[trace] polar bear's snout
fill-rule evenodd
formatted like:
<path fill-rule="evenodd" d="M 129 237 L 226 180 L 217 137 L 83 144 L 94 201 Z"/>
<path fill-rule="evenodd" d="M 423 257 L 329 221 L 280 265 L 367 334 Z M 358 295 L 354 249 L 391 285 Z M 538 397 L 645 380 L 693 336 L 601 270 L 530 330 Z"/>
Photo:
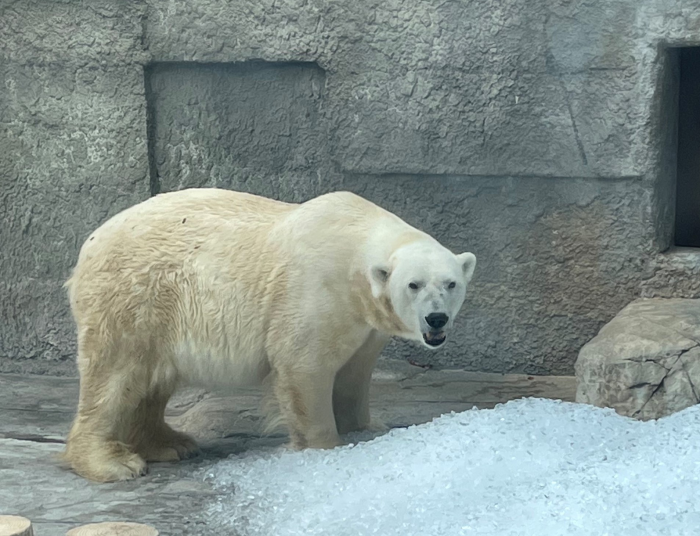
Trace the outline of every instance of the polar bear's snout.
<path fill-rule="evenodd" d="M 430 313 L 425 319 L 429 327 L 434 329 L 439 330 L 445 326 L 450 318 L 446 314 L 442 313 Z"/>

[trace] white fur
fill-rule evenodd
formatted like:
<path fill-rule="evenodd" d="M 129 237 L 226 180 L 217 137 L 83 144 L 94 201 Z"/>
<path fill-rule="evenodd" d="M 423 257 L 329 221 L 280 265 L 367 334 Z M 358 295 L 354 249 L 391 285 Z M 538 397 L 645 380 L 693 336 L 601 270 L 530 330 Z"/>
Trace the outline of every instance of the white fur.
<path fill-rule="evenodd" d="M 132 478 L 145 470 L 147 460 L 176 460 L 197 451 L 193 440 L 170 429 L 163 420 L 163 409 L 173 391 L 181 384 L 220 385 L 269 384 L 294 447 L 332 447 L 340 443 L 338 434 L 369 427 L 368 388 L 376 358 L 392 335 L 420 341 L 429 330 L 424 317 L 437 312 L 449 315 L 448 330 L 463 301 L 476 262 L 471 252 L 456 256 L 430 237 L 361 197 L 345 192 L 327 194 L 297 206 L 225 190 L 201 189 L 162 194 L 116 215 L 88 237 L 67 287 L 78 332 L 81 387 L 79 411 L 67 442 L 65 458 L 79 474 L 100 481 Z M 407 288 L 412 281 L 423 284 L 417 292 Z"/>

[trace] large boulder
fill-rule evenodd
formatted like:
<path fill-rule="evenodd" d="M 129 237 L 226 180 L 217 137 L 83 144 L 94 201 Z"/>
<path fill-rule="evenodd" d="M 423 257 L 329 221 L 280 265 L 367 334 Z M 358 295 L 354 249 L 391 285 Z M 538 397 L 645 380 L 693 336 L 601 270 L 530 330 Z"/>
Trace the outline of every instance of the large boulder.
<path fill-rule="evenodd" d="M 640 299 L 629 304 L 611 321 L 602 328 L 597 336 L 581 349 L 575 367 L 577 382 L 576 401 L 614 409 L 620 414 L 641 419 L 655 419 L 683 409 L 699 402 L 700 388 L 700 299 Z"/>

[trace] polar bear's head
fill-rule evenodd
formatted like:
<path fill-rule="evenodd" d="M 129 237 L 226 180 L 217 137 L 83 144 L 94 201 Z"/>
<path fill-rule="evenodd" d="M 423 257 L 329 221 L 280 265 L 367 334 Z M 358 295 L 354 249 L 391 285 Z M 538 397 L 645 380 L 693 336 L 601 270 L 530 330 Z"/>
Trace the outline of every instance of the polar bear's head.
<path fill-rule="evenodd" d="M 452 327 L 454 319 L 464 302 L 467 286 L 472 277 L 476 264 L 476 257 L 471 253 L 454 254 L 434 241 L 418 241 L 398 248 L 393 254 L 387 264 L 376 265 L 371 268 L 371 283 L 373 295 L 377 298 L 383 294 L 388 295 L 393 309 L 409 332 L 400 334 L 405 338 L 420 341 L 428 348 L 435 349 L 445 342 L 448 330 Z"/>

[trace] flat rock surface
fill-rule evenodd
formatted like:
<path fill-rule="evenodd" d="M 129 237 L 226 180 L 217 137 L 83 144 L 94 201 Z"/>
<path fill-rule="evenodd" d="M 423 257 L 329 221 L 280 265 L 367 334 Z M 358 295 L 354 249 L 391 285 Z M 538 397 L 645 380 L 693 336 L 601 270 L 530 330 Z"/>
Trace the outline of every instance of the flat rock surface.
<path fill-rule="evenodd" d="M 163 535 L 209 535 L 207 524 L 201 513 L 206 504 L 216 499 L 216 493 L 201 476 L 202 471 L 226 456 L 261 447 L 281 445 L 287 438 L 280 434 L 262 436 L 258 430 L 260 391 L 237 389 L 235 393 L 207 392 L 190 389 L 175 396 L 168 407 L 168 420 L 176 427 L 197 437 L 203 450 L 201 457 L 177 464 L 150 464 L 150 474 L 136 481 L 107 484 L 90 483 L 62 467 L 55 456 L 60 452 L 77 403 L 78 379 L 22 375 L 0 375 L 0 513 L 22 515 L 34 523 L 36 536 L 63 536 L 72 526 L 107 521 L 129 521 L 154 525 Z M 576 384 L 573 377 L 557 377 L 489 374 L 458 371 L 432 371 L 394 361 L 384 361 L 375 373 L 372 395 L 373 414 L 392 428 L 422 423 L 450 411 L 462 411 L 473 407 L 488 408 L 509 400 L 524 397 L 543 397 L 572 401 Z"/>
<path fill-rule="evenodd" d="M 640 299 L 629 304 L 615 318 L 602 328 L 599 334 L 581 349 L 576 365 L 576 375 L 578 383 L 576 398 L 578 402 L 613 408 L 620 414 L 642 419 L 655 419 L 681 410 L 700 402 L 700 299 Z"/>

